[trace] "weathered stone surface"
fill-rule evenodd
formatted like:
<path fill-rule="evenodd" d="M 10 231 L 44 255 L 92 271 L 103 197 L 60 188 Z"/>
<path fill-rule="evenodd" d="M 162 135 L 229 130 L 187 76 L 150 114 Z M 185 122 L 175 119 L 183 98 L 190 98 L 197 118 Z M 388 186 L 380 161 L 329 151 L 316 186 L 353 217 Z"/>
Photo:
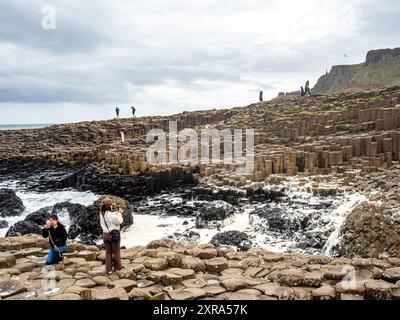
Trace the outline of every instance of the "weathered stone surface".
<path fill-rule="evenodd" d="M 82 278 L 84 279 L 78 279 L 80 280 L 76 281 L 75 286 L 86 288 L 92 288 L 96 286 L 96 282 L 91 279 L 87 278 Z"/>
<path fill-rule="evenodd" d="M 183 281 L 182 284 L 183 285 L 187 288 L 202 288 L 206 286 L 207 285 L 207 281 L 203 280 L 204 279 L 200 279 L 194 278 L 196 279 L 188 279 Z"/>
<path fill-rule="evenodd" d="M 400 280 L 400 267 L 395 267 L 397 268 L 390 268 L 385 270 L 383 274 L 383 278 L 388 281 L 391 282 L 395 282 Z"/>
<path fill-rule="evenodd" d="M 336 292 L 335 288 L 329 285 L 323 285 L 323 286 L 317 289 L 315 289 L 312 291 L 313 299 L 316 300 L 334 300 L 336 297 Z"/>
<path fill-rule="evenodd" d="M 166 259 L 162 258 L 149 258 L 144 262 L 144 266 L 149 269 L 152 270 L 156 271 L 160 271 L 164 270 L 168 268 L 168 263 Z"/>
<path fill-rule="evenodd" d="M 207 249 L 202 249 L 198 256 L 201 259 L 211 259 L 217 257 L 218 253 L 218 251 L 216 249 L 212 248 L 205 248 Z"/>
<path fill-rule="evenodd" d="M 303 284 L 304 278 L 304 273 L 300 270 L 296 269 L 293 269 L 289 270 L 279 271 L 277 279 L 281 285 L 286 286 L 293 287 L 300 286 Z"/>
<path fill-rule="evenodd" d="M 23 283 L 19 281 L 15 280 L 7 280 L 5 281 L 0 281 L 0 297 L 1 299 L 9 297 L 23 292 L 27 289 L 25 288 Z"/>
<path fill-rule="evenodd" d="M 128 294 L 135 286 L 136 288 L 137 283 L 136 281 L 128 279 L 119 279 L 121 280 L 113 281 L 113 285 L 117 288 L 121 288 L 125 290 Z"/>
<path fill-rule="evenodd" d="M 0 267 L 1 269 L 6 268 L 11 268 L 15 266 L 16 264 L 16 259 L 15 255 L 6 253 L 0 252 Z"/>
<path fill-rule="evenodd" d="M 111 280 L 108 277 L 104 276 L 96 276 L 92 278 L 92 279 L 98 287 L 99 286 L 106 286 L 110 284 L 111 284 Z"/>
<path fill-rule="evenodd" d="M 247 281 L 243 278 L 236 277 L 232 277 L 232 278 L 223 279 L 221 282 L 222 286 L 228 290 L 229 291 L 235 291 L 246 287 L 247 285 Z"/>
<path fill-rule="evenodd" d="M 179 254 L 172 251 L 167 251 L 165 252 L 161 252 L 157 253 L 157 257 L 160 258 L 166 259 L 167 263 L 168 261 L 168 266 L 172 268 L 179 268 L 181 264 L 182 255 Z"/>
<path fill-rule="evenodd" d="M 365 283 L 365 299 L 368 300 L 387 300 L 391 298 L 391 289 L 394 288 L 394 285 L 381 280 L 377 280 L 375 281 L 370 281 Z"/>
<path fill-rule="evenodd" d="M 279 283 L 270 282 L 268 283 L 267 283 L 255 286 L 254 288 L 265 294 L 263 295 L 274 297 L 278 297 L 279 295 L 279 289 L 283 288 L 282 287 Z"/>
<path fill-rule="evenodd" d="M 207 271 L 212 272 L 216 272 L 218 273 L 228 268 L 229 267 L 226 259 L 222 257 L 216 257 L 218 258 L 213 258 L 209 260 L 205 260 L 205 263 Z"/>
<path fill-rule="evenodd" d="M 167 270 L 169 272 L 182 276 L 184 280 L 194 278 L 195 276 L 195 271 L 192 269 L 186 269 L 176 268 L 172 268 Z"/>
<path fill-rule="evenodd" d="M 196 272 L 200 272 L 200 271 L 204 272 L 206 269 L 205 262 L 200 259 L 196 257 L 186 256 L 184 256 L 181 261 L 181 267 L 184 269 L 191 269 L 195 271 Z"/>
<path fill-rule="evenodd" d="M 151 297 L 151 295 L 145 290 L 137 288 L 133 288 L 129 294 L 129 299 L 132 300 L 149 300 Z"/>
<path fill-rule="evenodd" d="M 206 296 L 207 294 L 205 290 L 198 288 L 184 288 L 186 289 L 175 290 L 168 292 L 169 297 L 173 300 L 194 300 L 202 298 Z"/>
<path fill-rule="evenodd" d="M 122 288 L 117 287 L 110 289 L 106 287 L 98 287 L 93 289 L 92 290 L 92 299 L 95 300 L 129 300 L 129 296 L 127 292 Z"/>
<path fill-rule="evenodd" d="M 355 208 L 347 218 L 341 230 L 342 239 L 338 246 L 337 250 L 341 255 L 350 257 L 357 256 L 378 258 L 381 254 L 386 253 L 392 256 L 400 256 L 400 236 L 392 219 L 383 213 L 383 210 L 375 205 L 368 203 L 363 203 Z"/>
<path fill-rule="evenodd" d="M 97 255 L 97 253 L 92 251 L 86 250 L 82 251 L 80 251 L 77 255 L 77 257 L 83 258 L 87 261 L 94 261 L 96 259 Z"/>
<path fill-rule="evenodd" d="M 173 273 L 164 273 L 161 278 L 161 280 L 162 284 L 166 286 L 179 284 L 180 283 L 183 281 L 184 277 L 181 275 L 180 275 Z"/>
<path fill-rule="evenodd" d="M 65 293 L 63 294 L 57 295 L 49 299 L 52 300 L 81 300 L 81 299 L 80 295 L 71 293 Z"/>

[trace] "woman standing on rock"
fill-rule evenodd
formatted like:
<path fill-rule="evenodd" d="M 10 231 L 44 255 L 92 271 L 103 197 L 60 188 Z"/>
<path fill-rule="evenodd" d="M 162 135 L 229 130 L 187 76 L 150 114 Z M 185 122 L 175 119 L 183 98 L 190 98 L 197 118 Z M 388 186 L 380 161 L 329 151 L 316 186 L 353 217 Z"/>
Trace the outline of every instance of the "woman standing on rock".
<path fill-rule="evenodd" d="M 103 232 L 103 238 L 106 254 L 106 270 L 108 274 L 111 274 L 114 267 L 114 271 L 118 271 L 122 269 L 121 261 L 120 248 L 120 225 L 123 223 L 122 210 L 116 206 L 110 198 L 107 198 L 103 200 L 100 212 L 100 222 Z M 114 209 L 118 209 L 115 212 Z"/>
<path fill-rule="evenodd" d="M 64 226 L 59 222 L 57 215 L 51 215 L 49 219 L 44 226 L 42 230 L 42 236 L 45 238 L 49 237 L 49 242 L 51 247 L 46 261 L 46 265 L 56 264 L 63 261 L 63 253 L 66 253 L 68 250 L 66 243 L 68 235 L 66 230 Z"/>

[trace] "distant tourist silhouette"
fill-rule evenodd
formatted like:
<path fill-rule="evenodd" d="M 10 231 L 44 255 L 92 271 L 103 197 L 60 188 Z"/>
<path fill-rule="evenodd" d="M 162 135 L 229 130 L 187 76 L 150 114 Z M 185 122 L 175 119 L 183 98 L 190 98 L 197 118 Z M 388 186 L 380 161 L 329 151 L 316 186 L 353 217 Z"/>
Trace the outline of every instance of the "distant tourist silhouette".
<path fill-rule="evenodd" d="M 307 81 L 305 87 L 305 96 L 307 93 L 311 96 L 312 95 L 310 87 L 310 83 L 311 82 Z"/>
<path fill-rule="evenodd" d="M 115 109 L 117 119 L 119 119 L 120 108 L 119 110 L 118 105 Z"/>
<path fill-rule="evenodd" d="M 305 96 L 305 91 L 303 87 L 301 85 L 301 89 L 300 93 L 301 91 L 301 96 Z"/>
<path fill-rule="evenodd" d="M 259 101 L 262 102 L 263 102 L 263 91 L 260 91 L 259 96 Z"/>
<path fill-rule="evenodd" d="M 131 106 L 132 112 L 132 117 L 135 117 L 135 112 L 136 110 L 134 106 Z"/>

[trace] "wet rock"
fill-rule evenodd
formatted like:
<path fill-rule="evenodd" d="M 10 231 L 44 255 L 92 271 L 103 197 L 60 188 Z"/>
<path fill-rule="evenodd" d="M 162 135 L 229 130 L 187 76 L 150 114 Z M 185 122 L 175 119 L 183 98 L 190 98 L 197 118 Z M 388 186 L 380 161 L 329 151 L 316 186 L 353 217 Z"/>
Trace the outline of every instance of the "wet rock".
<path fill-rule="evenodd" d="M 0 217 L 8 217 L 19 216 L 24 212 L 25 208 L 22 201 L 16 194 L 14 190 L 8 189 L 6 189 L 2 188 L 4 189 L 0 189 Z"/>
<path fill-rule="evenodd" d="M 213 202 L 208 202 L 203 205 L 200 209 L 196 216 L 196 227 L 199 228 L 209 227 L 216 226 L 221 226 L 223 221 L 234 214 L 234 210 L 233 206 L 228 203 L 224 201 L 211 201 Z"/>
<path fill-rule="evenodd" d="M 123 210 L 122 217 L 123 215 L 123 223 L 121 224 L 121 228 L 124 229 L 130 226 L 134 223 L 133 218 L 133 209 L 130 205 L 128 201 L 123 199 L 119 197 L 108 195 L 103 195 L 90 206 L 87 207 L 90 216 L 94 216 L 96 213 L 98 217 L 98 215 L 100 208 L 102 202 L 104 198 L 111 198 L 115 203 L 118 206 Z"/>
<path fill-rule="evenodd" d="M 263 219 L 267 222 L 267 229 L 270 231 L 282 233 L 290 231 L 292 232 L 300 230 L 302 225 L 301 221 L 295 216 L 291 213 L 289 213 L 282 209 L 276 208 L 265 207 L 258 209 L 254 210 L 251 214 L 256 215 Z"/>
<path fill-rule="evenodd" d="M 377 258 L 384 254 L 395 257 L 400 257 L 400 236 L 392 219 L 383 213 L 381 208 L 369 203 L 363 203 L 355 208 L 346 220 L 342 228 L 341 233 L 342 239 L 338 245 L 337 250 L 340 255 L 350 257 L 358 256 L 370 258 Z"/>
<path fill-rule="evenodd" d="M 50 206 L 39 209 L 38 211 L 29 214 L 25 219 L 25 221 L 29 221 L 34 223 L 40 226 L 42 226 L 45 224 L 49 217 L 52 211 L 53 207 Z"/>
<path fill-rule="evenodd" d="M 0 220 L 0 229 L 9 227 L 8 222 L 5 220 Z"/>
<path fill-rule="evenodd" d="M 5 236 L 8 237 L 15 237 L 30 234 L 36 234 L 41 235 L 42 230 L 40 226 L 35 223 L 28 221 L 23 220 L 18 222 L 9 228 Z"/>
<path fill-rule="evenodd" d="M 225 232 L 219 233 L 214 236 L 211 240 L 210 243 L 217 247 L 222 245 L 226 245 L 236 247 L 238 251 L 246 251 L 250 250 L 252 246 L 252 242 L 247 234 L 239 231 L 227 231 Z"/>
<path fill-rule="evenodd" d="M 102 200 L 106 197 L 111 198 L 123 211 L 123 223 L 121 224 L 121 228 L 130 227 L 133 223 L 132 208 L 130 207 L 129 202 L 121 198 L 112 196 L 102 196 L 91 205 L 86 207 L 82 205 L 68 202 L 57 203 L 52 209 L 52 213 L 60 215 L 61 212 L 67 211 L 71 222 L 69 233 L 69 238 L 74 239 L 79 236 L 81 237 L 81 241 L 84 243 L 92 244 L 102 236 L 102 230 L 100 224 L 100 220 L 99 213 Z"/>

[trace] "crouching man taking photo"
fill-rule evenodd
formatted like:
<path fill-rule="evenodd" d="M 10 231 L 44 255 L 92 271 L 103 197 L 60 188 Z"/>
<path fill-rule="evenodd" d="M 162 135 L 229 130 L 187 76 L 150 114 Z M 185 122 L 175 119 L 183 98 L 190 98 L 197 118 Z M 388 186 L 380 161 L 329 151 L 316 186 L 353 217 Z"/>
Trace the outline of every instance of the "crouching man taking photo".
<path fill-rule="evenodd" d="M 45 238 L 49 237 L 49 242 L 51 247 L 46 261 L 46 265 L 49 265 L 59 263 L 63 261 L 63 253 L 66 253 L 68 250 L 66 243 L 68 237 L 67 232 L 65 228 L 59 221 L 58 217 L 55 215 L 51 215 L 49 219 L 44 226 L 42 230 L 42 236 Z"/>

